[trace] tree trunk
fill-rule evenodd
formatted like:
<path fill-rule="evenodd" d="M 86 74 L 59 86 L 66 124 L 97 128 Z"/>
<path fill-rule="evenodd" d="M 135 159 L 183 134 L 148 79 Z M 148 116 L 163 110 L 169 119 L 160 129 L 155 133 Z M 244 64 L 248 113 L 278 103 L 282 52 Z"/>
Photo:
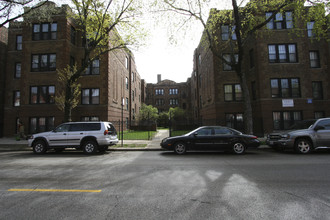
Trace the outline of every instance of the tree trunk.
<path fill-rule="evenodd" d="M 238 5 L 236 0 L 232 0 L 232 1 L 234 16 L 236 27 L 235 31 L 237 39 L 238 55 L 238 64 L 233 66 L 235 66 L 235 70 L 237 74 L 240 79 L 240 82 L 244 100 L 244 117 L 245 133 L 250 134 L 254 133 L 253 132 L 253 124 L 251 99 L 248 85 L 248 81 L 246 73 L 244 72 L 242 67 L 243 65 L 243 61 L 245 57 L 244 48 L 242 42 L 242 37 L 241 32 L 242 28 L 241 23 L 241 19 L 239 13 Z"/>
<path fill-rule="evenodd" d="M 246 74 L 247 73 L 241 72 L 241 78 L 240 76 L 242 90 L 243 94 L 244 102 L 244 117 L 243 115 L 245 128 L 245 133 L 249 134 L 253 134 L 253 120 L 252 107 L 251 98 L 248 86 L 248 82 Z"/>
<path fill-rule="evenodd" d="M 72 103 L 71 105 L 70 101 L 72 97 L 72 93 L 70 85 L 68 85 L 69 83 L 69 81 L 66 87 L 65 99 L 64 114 L 64 122 L 68 122 L 72 121 Z"/>

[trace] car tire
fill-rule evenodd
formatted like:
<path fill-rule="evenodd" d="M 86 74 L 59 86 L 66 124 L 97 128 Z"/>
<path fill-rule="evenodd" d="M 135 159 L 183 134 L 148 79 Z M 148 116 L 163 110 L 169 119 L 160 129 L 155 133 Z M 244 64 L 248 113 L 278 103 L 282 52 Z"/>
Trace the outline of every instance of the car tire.
<path fill-rule="evenodd" d="M 244 144 L 240 142 L 234 142 L 232 149 L 232 152 L 236 154 L 240 155 L 245 153 L 246 148 Z"/>
<path fill-rule="evenodd" d="M 33 143 L 33 152 L 36 154 L 44 154 L 47 150 L 47 146 L 45 142 L 46 141 L 40 140 L 39 140 Z"/>
<path fill-rule="evenodd" d="M 98 148 L 97 143 L 94 141 L 86 141 L 85 143 L 84 141 L 83 147 L 82 145 L 84 153 L 87 154 L 92 154 L 96 153 L 96 152 Z"/>
<path fill-rule="evenodd" d="M 182 142 L 178 142 L 180 143 L 176 143 L 174 146 L 174 152 L 179 155 L 181 155 L 185 154 L 187 149 L 186 148 L 186 144 Z"/>
<path fill-rule="evenodd" d="M 295 151 L 300 154 L 307 154 L 311 152 L 312 150 L 312 145 L 310 141 L 308 139 L 304 138 L 302 138 L 298 139 L 295 143 Z"/>

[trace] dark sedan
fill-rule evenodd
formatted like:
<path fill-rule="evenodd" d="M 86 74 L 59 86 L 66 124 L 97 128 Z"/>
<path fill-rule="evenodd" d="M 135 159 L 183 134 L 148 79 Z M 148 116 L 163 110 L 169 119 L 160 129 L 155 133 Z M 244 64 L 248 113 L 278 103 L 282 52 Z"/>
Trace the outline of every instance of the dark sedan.
<path fill-rule="evenodd" d="M 175 153 L 180 154 L 184 154 L 187 150 L 200 151 L 218 151 L 220 150 L 225 151 L 229 150 L 236 154 L 244 154 L 246 149 L 252 147 L 256 147 L 260 146 L 260 142 L 256 136 L 243 134 L 240 132 L 231 128 L 219 126 L 205 126 L 192 131 L 182 136 L 170 137 L 163 139 L 161 143 L 161 147 L 168 150 L 174 150 Z"/>

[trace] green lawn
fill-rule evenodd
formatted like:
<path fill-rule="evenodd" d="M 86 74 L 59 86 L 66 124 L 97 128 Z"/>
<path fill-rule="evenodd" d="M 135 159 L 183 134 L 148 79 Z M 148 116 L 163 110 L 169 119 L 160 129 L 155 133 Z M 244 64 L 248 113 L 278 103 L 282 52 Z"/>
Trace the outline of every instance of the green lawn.
<path fill-rule="evenodd" d="M 156 133 L 156 131 L 136 131 L 128 130 L 123 132 L 123 140 L 151 140 L 154 136 Z M 118 139 L 121 139 L 121 134 L 122 133 L 118 132 Z"/>
<path fill-rule="evenodd" d="M 187 131 L 182 130 L 184 131 L 172 131 L 171 134 L 172 137 L 177 136 L 183 135 L 188 133 L 192 130 L 185 130 Z"/>
<path fill-rule="evenodd" d="M 114 145 L 110 147 L 110 149 L 113 148 L 144 148 L 148 145 L 146 144 L 124 144 L 122 147 L 120 143 L 116 144 L 118 145 Z"/>

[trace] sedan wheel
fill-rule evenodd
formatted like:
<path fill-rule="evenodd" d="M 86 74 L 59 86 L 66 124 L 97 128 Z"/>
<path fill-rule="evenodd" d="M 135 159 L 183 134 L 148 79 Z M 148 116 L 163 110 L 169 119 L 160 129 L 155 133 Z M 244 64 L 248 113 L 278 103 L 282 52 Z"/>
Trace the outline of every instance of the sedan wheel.
<path fill-rule="evenodd" d="M 44 141 L 38 140 L 40 141 L 35 142 L 33 145 L 33 152 L 37 154 L 44 154 L 46 151 L 47 150 L 46 145 Z"/>
<path fill-rule="evenodd" d="M 97 146 L 96 142 L 92 141 L 88 141 L 83 144 L 83 149 L 84 153 L 88 154 L 92 154 L 96 152 L 97 150 Z"/>
<path fill-rule="evenodd" d="M 181 155 L 186 153 L 186 145 L 184 143 L 180 142 L 181 143 L 176 143 L 174 147 L 174 152 L 177 154 Z"/>
<path fill-rule="evenodd" d="M 236 142 L 235 144 L 234 142 L 233 148 L 233 152 L 236 154 L 244 154 L 246 149 L 244 144 L 240 143 L 241 142 Z"/>
<path fill-rule="evenodd" d="M 312 146 L 309 140 L 305 139 L 301 139 L 297 140 L 295 144 L 295 148 L 296 152 L 303 154 L 307 154 L 311 152 L 312 148 Z"/>

